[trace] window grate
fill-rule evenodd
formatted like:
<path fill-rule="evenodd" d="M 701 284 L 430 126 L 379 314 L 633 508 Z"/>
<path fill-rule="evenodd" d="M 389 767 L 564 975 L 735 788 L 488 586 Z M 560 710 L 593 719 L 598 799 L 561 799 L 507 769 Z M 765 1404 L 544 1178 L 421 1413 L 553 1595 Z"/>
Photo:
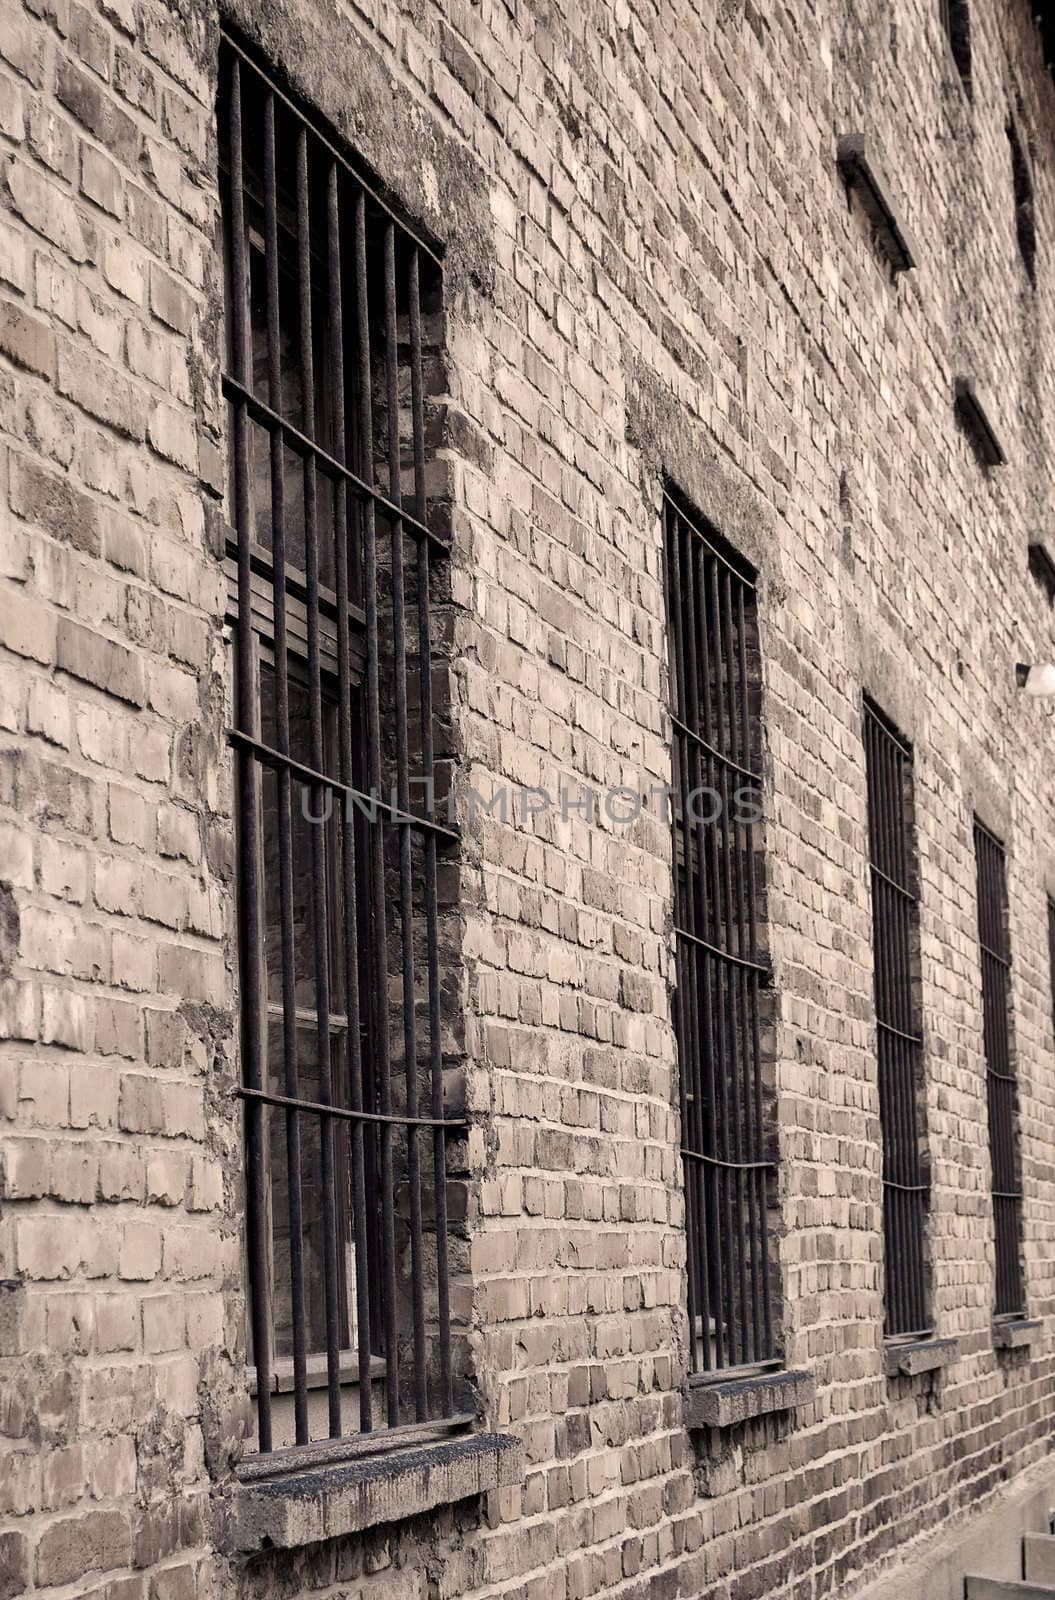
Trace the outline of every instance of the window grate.
<path fill-rule="evenodd" d="M 1011 951 L 1009 941 L 1005 851 L 999 840 L 976 818 L 974 828 L 983 1007 L 983 1030 L 987 1077 L 987 1097 L 995 1242 L 996 1316 L 1019 1316 L 1025 1307 L 1020 1255 L 1022 1199 L 1018 1170 L 1017 1133 L 1017 1087 L 1011 1051 L 1010 1020 Z"/>
<path fill-rule="evenodd" d="M 447 1139 L 466 1124 L 444 1116 L 440 1001 L 441 941 L 438 852 L 458 839 L 435 815 L 432 556 L 446 548 L 432 529 L 426 489 L 426 390 L 439 336 L 441 279 L 435 255 L 393 217 L 329 142 L 230 38 L 222 43 L 219 121 L 227 277 L 228 354 L 223 386 L 230 414 L 232 538 L 228 566 L 236 640 L 236 725 L 229 733 L 238 757 L 238 861 L 250 1327 L 260 1450 L 354 1432 L 340 1378 L 354 1350 L 359 1432 L 454 1415 L 448 1254 Z M 293 1438 L 277 1441 L 271 1409 L 276 1365 L 292 1371 Z M 325 1424 L 309 1411 L 309 1367 L 326 1361 Z"/>
<path fill-rule="evenodd" d="M 1055 1029 L 1055 899 L 1049 896 L 1047 900 L 1048 933 L 1049 947 L 1049 981 L 1051 994 L 1053 1029 Z"/>
<path fill-rule="evenodd" d="M 691 1368 L 702 1374 L 777 1361 L 767 1214 L 776 1166 L 772 1153 L 771 1094 L 763 1076 L 759 995 L 770 975 L 762 943 L 764 876 L 760 839 L 761 803 L 760 673 L 754 575 L 711 533 L 667 498 L 665 502 L 665 573 L 673 711 L 673 838 L 677 980 L 675 1019 L 678 1046 L 686 1204 Z"/>
<path fill-rule="evenodd" d="M 888 1337 L 930 1333 L 926 1289 L 925 1230 L 929 1188 L 924 1172 L 921 1133 L 922 1042 L 918 988 L 919 962 L 919 903 L 915 888 L 917 869 L 912 819 L 912 752 L 874 705 L 865 700 L 864 725 L 875 970 L 874 985 L 877 1029 L 879 1098 L 883 1161 L 885 1272 L 885 1330 Z"/>

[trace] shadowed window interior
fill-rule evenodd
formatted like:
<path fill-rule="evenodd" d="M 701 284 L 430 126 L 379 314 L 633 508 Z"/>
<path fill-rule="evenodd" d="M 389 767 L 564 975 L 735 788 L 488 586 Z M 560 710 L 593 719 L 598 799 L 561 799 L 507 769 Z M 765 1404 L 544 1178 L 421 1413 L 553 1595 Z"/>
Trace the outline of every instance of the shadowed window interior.
<path fill-rule="evenodd" d="M 445 1115 L 441 995 L 443 919 L 437 878 L 457 835 L 437 815 L 433 691 L 435 596 L 447 553 L 426 488 L 429 397 L 441 387 L 441 268 L 432 248 L 397 221 L 331 141 L 231 38 L 222 43 L 219 119 L 227 292 L 226 395 L 230 434 L 228 578 L 235 639 L 235 680 L 242 1082 L 246 1128 L 246 1223 L 250 1319 L 260 1450 L 459 1418 L 454 1409 L 448 1252 L 448 1146 L 466 1125 Z M 293 1397 L 284 1423 L 276 1396 Z"/>
<path fill-rule="evenodd" d="M 1009 119 L 1007 126 L 1010 153 L 1016 232 L 1019 252 L 1030 283 L 1036 284 L 1036 231 L 1033 186 L 1030 164 L 1014 121 Z"/>
<path fill-rule="evenodd" d="M 921 1025 L 918 872 L 913 821 L 913 753 L 877 707 L 865 699 L 864 728 L 875 975 L 879 1099 L 883 1163 L 885 1299 L 885 1330 L 888 1337 L 930 1333 L 926 1279 L 925 1228 L 929 1191 L 923 1151 L 923 1070 Z"/>
<path fill-rule="evenodd" d="M 761 689 L 754 573 L 708 526 L 668 497 L 665 501 L 665 576 L 673 720 L 673 782 L 672 813 L 676 947 L 675 1023 L 678 1045 L 686 1209 L 691 1369 L 700 1375 L 778 1363 L 768 1219 L 775 1181 L 772 1087 L 763 1064 L 761 998 L 770 976 L 764 945 L 764 864 L 761 827 Z"/>
<path fill-rule="evenodd" d="M 976 818 L 974 828 L 983 1008 L 983 1031 L 986 1068 L 991 1181 L 995 1242 L 995 1314 L 997 1318 L 1022 1316 L 1024 1308 L 1024 1290 L 1021 1267 L 1022 1196 L 1018 1170 L 1017 1087 L 1010 1032 L 1011 972 L 1005 849 L 998 839 Z"/>
<path fill-rule="evenodd" d="M 970 87 L 971 71 L 971 33 L 969 0 L 939 0 L 942 24 L 958 73 L 965 86 Z"/>

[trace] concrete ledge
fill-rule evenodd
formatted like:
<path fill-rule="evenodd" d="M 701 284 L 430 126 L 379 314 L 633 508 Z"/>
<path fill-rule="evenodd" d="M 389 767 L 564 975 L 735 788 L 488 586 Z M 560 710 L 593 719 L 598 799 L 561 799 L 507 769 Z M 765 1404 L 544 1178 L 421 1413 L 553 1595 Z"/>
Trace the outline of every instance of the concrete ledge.
<path fill-rule="evenodd" d="M 728 1427 L 760 1415 L 792 1409 L 813 1400 L 815 1392 L 815 1379 L 811 1373 L 803 1371 L 777 1371 L 719 1381 L 690 1382 L 686 1390 L 686 1424 L 688 1428 Z"/>
<path fill-rule="evenodd" d="M 993 1343 L 995 1349 L 1015 1349 L 1029 1346 L 1041 1339 L 1043 1332 L 1043 1321 L 1039 1319 L 1022 1319 L 993 1324 Z"/>
<path fill-rule="evenodd" d="M 519 1483 L 523 1477 L 520 1440 L 496 1434 L 470 1434 L 440 1443 L 299 1471 L 288 1471 L 277 1478 L 235 1484 L 225 1542 L 228 1549 L 247 1553 L 269 1547 L 292 1548 L 352 1533 L 380 1524 L 400 1521 L 442 1505 L 473 1497 L 492 1488 Z"/>
<path fill-rule="evenodd" d="M 941 1339 L 928 1339 L 896 1344 L 886 1344 L 884 1351 L 887 1376 L 912 1376 L 951 1365 L 959 1358 L 960 1352 L 959 1340 L 953 1338 Z"/>
<path fill-rule="evenodd" d="M 854 132 L 840 138 L 837 149 L 837 163 L 848 185 L 857 189 L 863 204 L 895 272 L 910 270 L 918 264 L 919 251 L 910 233 L 897 214 L 891 196 L 891 189 L 879 167 L 869 141 L 862 132 Z"/>

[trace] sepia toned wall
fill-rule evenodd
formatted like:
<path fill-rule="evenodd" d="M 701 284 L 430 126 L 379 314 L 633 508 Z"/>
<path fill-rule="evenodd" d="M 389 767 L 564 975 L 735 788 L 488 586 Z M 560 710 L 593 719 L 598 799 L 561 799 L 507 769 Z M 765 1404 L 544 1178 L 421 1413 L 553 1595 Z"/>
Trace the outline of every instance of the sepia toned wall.
<path fill-rule="evenodd" d="M 481 1427 L 522 1441 L 523 1481 L 395 1525 L 250 1559 L 228 1551 L 232 1465 L 250 1437 L 245 1355 L 228 660 L 215 93 L 220 14 L 205 0 L 0 1 L 0 1597 L 178 1600 L 198 1595 L 585 1600 L 587 1596 L 806 1600 L 858 1591 L 956 1513 L 979 1515 L 1049 1452 L 1055 1427 L 1055 1069 L 1046 895 L 1055 893 L 1051 709 L 1017 692 L 1013 665 L 1051 656 L 1052 610 L 1026 559 L 1051 524 L 1055 95 L 1026 0 L 975 0 L 967 94 L 930 0 L 801 3 L 466 0 L 234 0 L 224 14 L 444 248 L 446 394 L 440 454 L 451 500 L 449 691 L 456 791 L 662 785 L 671 779 L 660 488 L 668 479 L 759 571 L 773 1019 L 767 1040 L 779 1122 L 779 1285 L 786 1366 L 814 1376 L 812 1401 L 723 1429 L 686 1428 L 687 1327 L 668 827 L 652 809 L 627 827 L 556 805 L 533 816 L 463 814 L 461 963 L 446 992 L 472 1124 L 456 1293 Z M 888 1378 L 883 1355 L 882 1212 L 861 693 L 875 698 L 915 748 L 935 1333 L 960 1342 L 950 1366 Z M 1041 1337 L 1016 1352 L 993 1349 L 991 1212 L 972 827 L 975 813 L 1007 843 L 1028 1309 Z M 895 277 L 834 163 L 838 137 L 865 130 L 918 247 L 919 267 Z M 986 469 L 953 410 L 955 376 L 974 375 L 1009 460 Z M 1037 244 L 1035 287 L 1016 240 L 1008 115 L 1032 164 Z"/>

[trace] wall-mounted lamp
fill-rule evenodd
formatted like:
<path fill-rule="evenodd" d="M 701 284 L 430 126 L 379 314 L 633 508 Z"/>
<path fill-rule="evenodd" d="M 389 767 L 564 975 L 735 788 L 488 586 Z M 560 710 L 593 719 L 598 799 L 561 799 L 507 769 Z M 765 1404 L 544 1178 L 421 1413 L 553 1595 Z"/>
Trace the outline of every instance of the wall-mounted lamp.
<path fill-rule="evenodd" d="M 1035 698 L 1048 698 L 1055 697 L 1055 663 L 1044 663 L 1035 665 L 1016 664 L 1016 681 L 1018 686 L 1027 696 Z"/>

